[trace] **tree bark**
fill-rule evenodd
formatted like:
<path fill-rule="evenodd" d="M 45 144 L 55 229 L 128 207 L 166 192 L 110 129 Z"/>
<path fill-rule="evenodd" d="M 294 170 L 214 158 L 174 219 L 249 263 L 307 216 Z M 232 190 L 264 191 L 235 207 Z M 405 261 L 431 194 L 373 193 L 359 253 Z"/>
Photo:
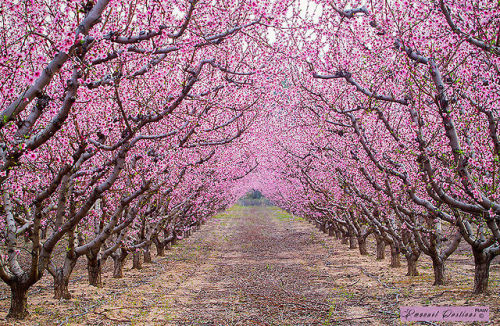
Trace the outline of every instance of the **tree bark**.
<path fill-rule="evenodd" d="M 434 277 L 434 281 L 433 285 L 444 285 L 445 283 L 445 266 L 443 261 L 437 257 L 431 257 L 433 262 Z"/>
<path fill-rule="evenodd" d="M 142 269 L 141 255 L 141 251 L 139 250 L 133 252 L 133 264 L 132 269 Z"/>
<path fill-rule="evenodd" d="M 341 231 L 337 229 L 336 231 L 335 229 L 335 236 L 337 240 L 341 240 L 342 239 L 342 235 Z"/>
<path fill-rule="evenodd" d="M 100 259 L 94 258 L 92 259 L 87 259 L 87 263 L 88 279 L 89 285 L 91 285 L 97 287 L 102 287 L 102 272 L 101 263 Z"/>
<path fill-rule="evenodd" d="M 475 267 L 474 281 L 474 285 L 473 294 L 479 294 L 484 293 L 488 290 L 489 274 L 490 266 L 492 257 L 481 250 L 476 250 L 472 247 L 474 257 Z"/>
<path fill-rule="evenodd" d="M 144 249 L 144 263 L 152 263 L 151 249 L 151 245 L 146 245 Z"/>
<path fill-rule="evenodd" d="M 384 240 L 381 237 L 377 236 L 376 239 L 376 260 L 384 260 L 385 258 L 385 249 L 386 245 Z"/>
<path fill-rule="evenodd" d="M 29 315 L 27 308 L 27 296 L 28 288 L 22 285 L 14 283 L 11 287 L 11 303 L 9 311 L 7 318 L 11 318 L 20 320 L 25 318 Z"/>
<path fill-rule="evenodd" d="M 118 258 L 113 258 L 114 263 L 113 278 L 122 278 L 123 276 L 123 266 L 124 261 Z"/>
<path fill-rule="evenodd" d="M 406 275 L 409 276 L 418 276 L 419 274 L 417 268 L 417 263 L 419 256 L 418 256 L 414 254 L 409 254 L 411 255 L 405 255 L 407 262 L 407 268 L 408 270 Z"/>
<path fill-rule="evenodd" d="M 348 235 L 343 235 L 342 237 L 341 244 L 348 244 L 348 239 L 349 239 Z"/>
<path fill-rule="evenodd" d="M 417 268 L 417 262 L 421 254 L 421 250 L 419 249 L 417 244 L 413 241 L 413 236 L 408 230 L 404 230 L 402 234 L 402 239 L 403 243 L 406 248 L 403 253 L 404 253 L 407 263 L 407 276 L 418 276 L 419 274 Z"/>
<path fill-rule="evenodd" d="M 161 257 L 165 255 L 164 250 L 165 252 L 165 244 L 156 237 L 153 241 L 155 245 L 157 254 L 157 256 Z"/>
<path fill-rule="evenodd" d="M 391 260 L 390 267 L 395 268 L 397 268 L 401 266 L 400 259 L 400 250 L 398 246 L 396 245 L 390 245 L 391 256 Z"/>
<path fill-rule="evenodd" d="M 112 257 L 114 262 L 114 265 L 113 278 L 122 278 L 123 276 L 123 269 L 125 261 L 125 260 L 128 254 L 124 249 L 119 249 L 118 253 L 113 255 Z"/>
<path fill-rule="evenodd" d="M 368 255 L 366 240 L 366 237 L 362 236 L 357 237 L 357 238 L 359 249 L 361 255 Z"/>
<path fill-rule="evenodd" d="M 54 278 L 54 299 L 59 299 L 57 300 L 63 299 L 67 300 L 71 299 L 71 295 L 68 288 L 69 282 L 69 275 L 65 276 L 61 269 L 60 272 L 59 270 Z"/>
<path fill-rule="evenodd" d="M 52 274 L 54 279 L 54 299 L 64 299 L 68 300 L 72 297 L 68 289 L 69 281 L 70 277 L 79 257 L 69 252 L 65 258 L 64 265 L 60 268 L 55 270 L 55 273 Z"/>
<path fill-rule="evenodd" d="M 333 227 L 334 226 L 330 224 L 328 228 L 328 236 L 330 236 L 330 237 L 335 235 L 335 231 Z"/>
<path fill-rule="evenodd" d="M 352 234 L 350 235 L 349 236 L 349 249 L 357 249 L 357 242 L 356 237 Z"/>

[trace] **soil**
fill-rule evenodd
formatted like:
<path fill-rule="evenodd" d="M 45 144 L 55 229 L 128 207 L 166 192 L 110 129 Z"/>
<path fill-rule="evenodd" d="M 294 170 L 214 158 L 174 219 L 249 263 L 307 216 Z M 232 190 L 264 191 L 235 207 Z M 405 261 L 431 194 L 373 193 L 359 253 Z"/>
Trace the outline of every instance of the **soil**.
<path fill-rule="evenodd" d="M 333 238 L 319 232 L 314 226 L 299 218 L 291 216 L 274 207 L 246 207 L 236 206 L 208 221 L 202 229 L 169 250 L 164 257 L 153 257 L 153 264 L 144 264 L 143 270 L 131 270 L 131 258 L 127 263 L 122 280 L 111 278 L 112 261 L 107 261 L 103 277 L 104 287 L 97 288 L 87 285 L 84 265 L 80 264 L 70 284 L 73 299 L 60 301 L 53 299 L 50 275 L 45 277 L 32 288 L 29 298 L 29 317 L 20 323 L 5 319 L 8 310 L 9 292 L 5 284 L 0 285 L 0 325 L 295 325 L 388 325 L 399 324 L 399 305 L 440 305 L 461 306 L 486 305 L 490 307 L 490 325 L 500 325 L 500 266 L 497 259 L 491 267 L 490 293 L 486 295 L 472 295 L 473 269 L 472 258 L 467 247 L 461 247 L 458 253 L 451 256 L 447 265 L 449 281 L 446 286 L 432 286 L 432 267 L 429 259 L 423 255 L 418 264 L 420 276 L 407 277 L 404 257 L 400 268 L 389 268 L 389 251 L 384 261 L 375 261 L 375 241 L 369 237 L 368 249 L 371 255 L 361 256 L 357 249 L 350 249 Z M 430 323 L 438 326 L 445 323 Z"/>

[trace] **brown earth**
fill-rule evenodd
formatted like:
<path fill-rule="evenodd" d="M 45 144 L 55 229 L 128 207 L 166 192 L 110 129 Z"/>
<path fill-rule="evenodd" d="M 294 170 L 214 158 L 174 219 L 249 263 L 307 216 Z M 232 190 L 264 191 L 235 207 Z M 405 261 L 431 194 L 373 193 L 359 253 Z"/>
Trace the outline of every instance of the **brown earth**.
<path fill-rule="evenodd" d="M 3 283 L 0 288 L 0 325 L 295 325 L 387 325 L 400 324 L 398 314 L 400 305 L 488 305 L 490 309 L 490 325 L 500 324 L 499 276 L 500 270 L 498 261 L 491 267 L 490 295 L 472 296 L 473 264 L 465 246 L 458 254 L 452 255 L 448 264 L 449 285 L 432 287 L 432 268 L 427 257 L 422 257 L 419 265 L 420 277 L 406 277 L 406 266 L 399 268 L 389 268 L 389 257 L 384 261 L 375 261 L 374 255 L 360 256 L 358 250 L 351 250 L 299 218 L 292 217 L 276 208 L 262 207 L 245 208 L 236 206 L 207 222 L 202 229 L 172 248 L 165 257 L 157 257 L 141 271 L 131 270 L 131 262 L 126 266 L 124 279 L 112 279 L 110 270 L 105 271 L 103 289 L 86 285 L 85 267 L 78 267 L 70 286 L 73 297 L 70 301 L 59 301 L 52 299 L 51 278 L 46 276 L 32 289 L 29 299 L 30 316 L 24 321 L 15 323 L 4 319 L 8 309 L 9 291 Z M 371 253 L 376 252 L 372 240 L 368 246 Z"/>

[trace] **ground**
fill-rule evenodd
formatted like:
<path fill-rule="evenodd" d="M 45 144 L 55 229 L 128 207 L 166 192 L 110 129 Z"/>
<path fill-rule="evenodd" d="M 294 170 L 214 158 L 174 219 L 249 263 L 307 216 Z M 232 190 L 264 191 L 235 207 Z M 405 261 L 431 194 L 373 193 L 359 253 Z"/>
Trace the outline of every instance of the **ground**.
<path fill-rule="evenodd" d="M 472 296 L 473 265 L 465 247 L 458 254 L 451 256 L 448 266 L 450 280 L 447 286 L 432 287 L 432 269 L 428 259 L 422 257 L 419 266 L 421 277 L 407 277 L 403 258 L 401 268 L 389 268 L 389 258 L 383 261 L 376 261 L 373 255 L 361 256 L 359 252 L 320 232 L 309 223 L 273 207 L 235 207 L 203 224 L 202 229 L 169 250 L 165 257 L 155 257 L 153 263 L 145 265 L 141 271 L 131 270 L 131 262 L 126 266 L 124 279 L 111 279 L 111 262 L 107 263 L 103 288 L 96 288 L 86 285 L 85 267 L 79 266 L 70 286 L 73 297 L 70 301 L 59 301 L 52 299 L 51 280 L 47 277 L 33 287 L 29 299 L 30 315 L 26 321 L 14 323 L 5 319 L 8 308 L 8 291 L 3 283 L 0 288 L 0 325 L 224 325 L 387 325 L 400 324 L 398 314 L 400 305 L 486 305 L 490 307 L 491 325 L 500 324 L 499 276 L 500 270 L 498 260 L 491 268 L 490 295 Z M 368 248 L 371 253 L 375 252 L 372 240 Z"/>

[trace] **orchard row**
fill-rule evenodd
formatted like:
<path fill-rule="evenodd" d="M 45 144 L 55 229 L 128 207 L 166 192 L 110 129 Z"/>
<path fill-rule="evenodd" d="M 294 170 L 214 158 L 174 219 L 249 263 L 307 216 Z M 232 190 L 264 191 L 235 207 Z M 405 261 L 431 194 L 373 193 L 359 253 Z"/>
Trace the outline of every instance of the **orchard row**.
<path fill-rule="evenodd" d="M 8 0 L 0 3 L 0 102 L 0 156 L 1 218 L 0 277 L 12 289 L 10 317 L 23 319 L 27 314 L 27 292 L 47 272 L 53 276 L 56 297 L 68 297 L 68 281 L 78 259 L 86 257 L 90 282 L 99 286 L 103 261 L 112 256 L 118 276 L 126 252 L 149 255 L 152 243 L 159 249 L 235 201 L 250 188 L 260 189 L 269 199 L 296 214 L 307 217 L 361 242 L 371 233 L 390 246 L 395 261 L 403 253 L 414 275 L 421 253 L 432 257 L 436 284 L 444 283 L 445 261 L 461 240 L 470 244 L 476 264 L 475 293 L 486 292 L 491 260 L 500 253 L 500 226 L 498 113 L 500 100 L 500 69 L 499 4 L 485 0 L 430 0 L 357 3 L 349 0 L 342 7 L 325 0 L 223 0 L 119 1 Z"/>
<path fill-rule="evenodd" d="M 255 104 L 263 91 L 261 85 L 253 85 L 259 62 L 255 38 L 259 38 L 266 18 L 252 2 L 225 1 L 225 8 L 202 1 L 82 1 L 41 0 L 37 1 L 4 1 L 0 6 L 2 14 L 0 56 L 1 100 L 0 143 L 1 220 L 0 277 L 11 288 L 11 305 L 8 317 L 23 319 L 27 314 L 27 292 L 47 272 L 53 277 L 55 298 L 70 298 L 68 283 L 78 260 L 86 259 L 90 284 L 100 286 L 102 266 L 108 257 L 114 260 L 116 277 L 120 277 L 125 257 L 131 252 L 137 264 L 139 254 L 149 260 L 151 244 L 155 244 L 159 254 L 168 246 L 236 199 L 230 185 L 255 169 L 257 162 L 242 146 L 232 146 L 256 119 Z"/>
<path fill-rule="evenodd" d="M 391 4 L 376 4 L 348 11 L 333 10 L 318 29 L 326 37 L 318 39 L 324 52 L 320 59 L 304 57 L 302 71 L 292 77 L 293 95 L 282 99 L 295 109 L 285 113 L 285 125 L 276 128 L 279 135 L 277 159 L 272 162 L 280 186 L 267 194 L 289 211 L 315 221 L 321 228 L 359 244 L 360 254 L 366 254 L 366 239 L 371 233 L 376 237 L 379 257 L 386 244 L 391 248 L 392 266 L 398 266 L 401 253 L 407 261 L 408 275 L 418 275 L 418 259 L 424 254 L 432 260 L 435 285 L 444 285 L 446 261 L 462 241 L 470 248 L 475 263 L 474 294 L 487 292 L 491 261 L 500 254 L 500 192 L 499 188 L 500 148 L 498 124 L 500 111 L 500 69 L 499 4 L 485 1 L 441 1 L 396 1 Z"/>

